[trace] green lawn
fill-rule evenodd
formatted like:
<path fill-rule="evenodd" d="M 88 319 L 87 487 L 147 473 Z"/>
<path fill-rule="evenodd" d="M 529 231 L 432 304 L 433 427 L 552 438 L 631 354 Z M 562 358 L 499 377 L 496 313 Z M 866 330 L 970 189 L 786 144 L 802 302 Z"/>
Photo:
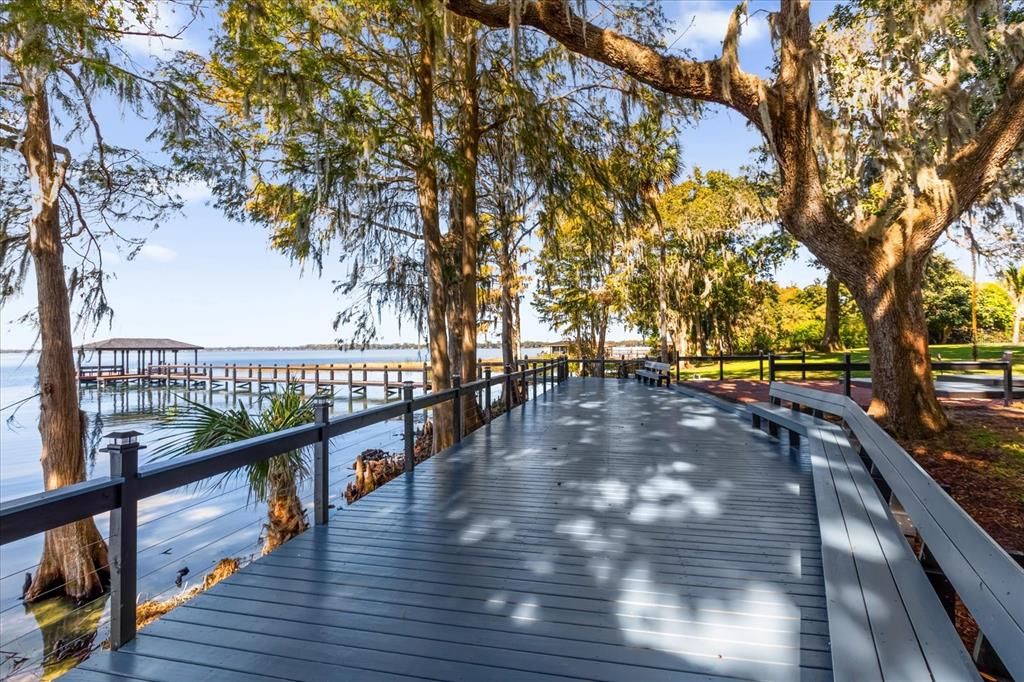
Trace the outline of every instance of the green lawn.
<path fill-rule="evenodd" d="M 1014 350 L 1014 375 L 1018 376 L 1024 373 L 1024 346 L 1007 344 L 978 344 L 978 360 L 1000 360 L 1004 350 Z M 724 374 L 726 379 L 759 379 L 759 362 L 757 358 L 750 360 L 724 361 Z M 935 345 L 930 348 L 932 359 L 937 361 L 940 354 L 943 361 L 972 361 L 971 344 L 958 344 L 956 345 Z M 717 360 L 712 362 L 698 363 L 694 366 L 681 369 L 680 375 L 684 379 L 719 379 L 719 364 Z M 843 362 L 844 353 L 821 353 L 808 351 L 807 357 L 808 362 L 832 361 Z M 850 349 L 852 362 L 867 362 L 868 352 L 866 348 Z M 841 373 L 835 372 L 809 372 L 807 374 L 808 379 L 838 378 Z M 777 372 L 777 377 L 783 379 L 793 379 L 801 377 L 799 371 Z M 795 353 L 777 361 L 781 362 L 799 362 L 801 354 Z M 764 363 L 764 371 L 766 380 L 768 373 L 768 361 L 766 356 Z M 854 372 L 854 376 L 866 376 L 867 372 Z M 998 373 L 998 370 L 989 370 L 984 373 Z M 967 373 L 959 371 L 955 373 Z"/>

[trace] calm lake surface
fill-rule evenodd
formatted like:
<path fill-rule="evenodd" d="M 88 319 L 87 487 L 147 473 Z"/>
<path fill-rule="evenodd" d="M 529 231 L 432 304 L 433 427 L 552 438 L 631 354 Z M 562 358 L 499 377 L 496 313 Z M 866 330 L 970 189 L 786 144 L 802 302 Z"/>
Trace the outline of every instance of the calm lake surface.
<path fill-rule="evenodd" d="M 230 478 L 171 491 L 139 503 L 139 600 L 170 597 L 197 584 L 222 557 L 251 558 L 259 554 L 265 507 L 251 503 L 243 477 Z M 57 598 L 26 606 L 20 599 L 26 574 L 33 572 L 42 552 L 41 534 L 0 548 L 0 679 L 29 680 L 53 678 L 107 639 L 108 597 L 81 606 Z M 110 475 L 103 435 L 112 431 L 135 430 L 142 432 L 141 464 L 159 456 L 158 440 L 169 433 L 156 430 L 162 414 L 187 398 L 223 409 L 238 403 L 257 410 L 261 398 L 246 392 L 187 390 L 183 387 L 132 387 L 81 388 L 80 400 L 87 419 L 87 470 L 89 478 Z M 0 471 L 0 499 L 5 500 L 43 491 L 39 451 L 36 355 L 0 353 Z M 361 352 L 293 351 L 199 352 L 199 362 L 217 364 L 407 363 L 421 364 L 426 358 L 425 350 L 381 350 Z M 402 452 L 402 422 L 392 421 L 332 439 L 331 502 L 344 504 L 343 493 L 354 457 L 369 447 Z M 384 389 L 370 387 L 365 394 L 348 394 L 343 387 L 336 393 L 332 415 L 340 415 L 385 403 Z M 307 480 L 301 495 L 311 511 L 312 493 Z M 480 349 L 481 359 L 500 357 L 499 349 Z M 107 516 L 95 518 L 102 534 L 107 534 Z M 174 582 L 180 570 L 189 569 L 179 588 Z M 17 408 L 8 406 L 24 400 Z"/>

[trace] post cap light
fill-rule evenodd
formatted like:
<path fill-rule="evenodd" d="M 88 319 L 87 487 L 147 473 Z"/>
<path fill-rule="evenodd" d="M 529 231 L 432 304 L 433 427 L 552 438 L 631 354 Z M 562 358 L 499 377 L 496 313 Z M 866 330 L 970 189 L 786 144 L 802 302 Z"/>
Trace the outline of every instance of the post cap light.
<path fill-rule="evenodd" d="M 110 440 L 106 448 L 102 448 L 101 451 L 108 452 L 112 450 L 119 450 L 128 446 L 133 446 L 140 450 L 146 447 L 138 444 L 138 436 L 142 435 L 141 431 L 131 431 L 110 432 L 103 437 Z"/>

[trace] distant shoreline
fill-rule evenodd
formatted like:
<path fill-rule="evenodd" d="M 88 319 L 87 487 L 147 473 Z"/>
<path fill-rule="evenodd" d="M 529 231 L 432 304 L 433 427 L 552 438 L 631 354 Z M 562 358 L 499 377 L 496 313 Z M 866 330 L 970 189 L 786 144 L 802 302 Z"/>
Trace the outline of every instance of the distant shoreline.
<path fill-rule="evenodd" d="M 334 351 L 346 353 L 355 353 L 372 350 L 427 350 L 426 346 L 416 343 L 397 343 L 393 344 L 373 344 L 363 348 L 340 348 L 335 344 L 310 344 L 295 346 L 263 345 L 243 346 L 218 346 L 204 347 L 202 351 L 227 352 L 257 352 L 280 351 Z M 531 341 L 521 343 L 521 348 L 535 349 L 559 345 L 565 342 L 556 342 Z M 629 347 L 645 345 L 643 341 L 635 340 L 628 340 L 619 342 L 609 342 L 608 345 L 619 347 Z M 38 352 L 32 349 L 0 349 L 0 354 L 21 354 Z M 498 343 L 477 344 L 479 349 L 497 349 L 502 346 Z"/>

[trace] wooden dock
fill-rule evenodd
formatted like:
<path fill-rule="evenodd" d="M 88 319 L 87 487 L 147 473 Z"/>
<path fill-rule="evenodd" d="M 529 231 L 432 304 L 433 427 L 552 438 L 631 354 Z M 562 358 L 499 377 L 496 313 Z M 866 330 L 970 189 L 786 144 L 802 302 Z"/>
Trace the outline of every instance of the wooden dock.
<path fill-rule="evenodd" d="M 141 371 L 123 371 L 118 368 L 84 368 L 79 374 L 79 383 L 103 387 L 109 385 L 161 387 L 212 392 L 222 391 L 265 394 L 289 391 L 333 396 L 338 389 L 344 388 L 351 394 L 364 394 L 368 388 L 381 388 L 387 396 L 400 393 L 408 381 L 415 390 L 426 391 L 430 389 L 430 367 L 425 363 L 299 364 L 208 364 L 152 364 Z M 479 361 L 478 376 L 482 377 L 488 369 L 499 375 L 505 370 L 499 361 Z M 537 366 L 527 358 L 520 362 L 517 370 L 525 365 Z"/>
<path fill-rule="evenodd" d="M 698 399 L 630 382 L 573 378 L 352 505 L 334 512 L 329 525 L 316 527 L 149 626 L 117 652 L 97 652 L 64 678 L 73 681 L 140 679 L 149 680 L 509 680 L 823 680 L 832 679 L 828 616 L 813 481 L 807 460 L 747 425 L 740 417 Z"/>

